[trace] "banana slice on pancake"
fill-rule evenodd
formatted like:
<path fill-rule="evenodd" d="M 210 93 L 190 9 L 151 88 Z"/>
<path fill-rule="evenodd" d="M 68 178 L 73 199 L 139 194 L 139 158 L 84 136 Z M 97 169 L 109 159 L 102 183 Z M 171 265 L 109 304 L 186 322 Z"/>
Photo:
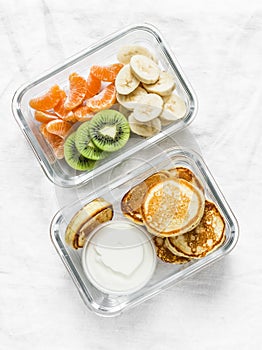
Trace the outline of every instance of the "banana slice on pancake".
<path fill-rule="evenodd" d="M 67 244 L 71 247 L 75 249 L 82 248 L 84 245 L 87 237 L 91 231 L 95 229 L 100 224 L 110 220 L 113 218 L 113 209 L 112 204 L 108 202 L 102 198 L 98 198 L 87 204 L 81 209 L 76 213 L 69 223 L 66 230 L 65 235 L 65 240 Z"/>
<path fill-rule="evenodd" d="M 144 198 L 148 190 L 157 183 L 169 177 L 169 173 L 165 171 L 160 171 L 150 176 L 142 182 L 132 188 L 126 193 L 122 199 L 121 204 L 121 208 L 124 215 L 129 219 L 139 225 L 144 225 L 142 218 L 141 211 L 141 206 L 144 200 Z"/>
<path fill-rule="evenodd" d="M 156 253 L 157 255 L 163 262 L 175 264 L 182 264 L 186 263 L 190 261 L 190 259 L 184 257 L 178 256 L 174 254 L 167 248 L 166 243 L 165 245 L 166 238 L 158 237 L 154 236 L 153 241 L 155 245 Z"/>
<path fill-rule="evenodd" d="M 141 208 L 142 219 L 148 231 L 157 236 L 167 237 L 179 235 L 194 229 L 199 224 L 204 212 L 205 200 L 203 192 L 184 179 L 172 177 L 161 181 L 149 189 L 143 201 Z"/>
<path fill-rule="evenodd" d="M 207 201 L 205 203 L 205 207 L 203 216 L 198 226 L 191 231 L 176 237 L 169 237 L 166 241 L 167 247 L 172 253 L 182 257 L 198 259 L 203 257 L 209 254 L 222 245 L 225 239 L 225 222 L 219 211 L 214 203 Z"/>

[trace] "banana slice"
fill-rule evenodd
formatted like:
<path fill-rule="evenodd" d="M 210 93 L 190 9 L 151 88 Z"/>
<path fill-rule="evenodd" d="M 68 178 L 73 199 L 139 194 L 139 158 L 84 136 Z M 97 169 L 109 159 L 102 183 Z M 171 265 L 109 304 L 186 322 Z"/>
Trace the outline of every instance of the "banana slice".
<path fill-rule="evenodd" d="M 158 117 L 146 123 L 140 122 L 135 119 L 134 114 L 135 113 L 131 113 L 128 118 L 129 125 L 132 132 L 138 135 L 146 137 L 150 137 L 160 132 L 161 130 L 161 123 Z"/>
<path fill-rule="evenodd" d="M 155 94 L 148 94 L 141 97 L 138 104 L 136 106 L 134 110 L 134 118 L 138 121 L 143 122 L 147 122 L 157 117 L 161 114 L 163 105 L 163 100 L 159 95 Z"/>
<path fill-rule="evenodd" d="M 186 113 L 187 110 L 186 105 L 183 99 L 179 96 L 175 94 L 172 94 L 171 96 L 166 99 L 164 104 L 162 114 L 161 112 L 160 118 L 162 122 L 171 122 L 184 117 Z"/>
<path fill-rule="evenodd" d="M 129 110 L 134 110 L 134 109 L 141 98 L 142 96 L 147 95 L 147 91 L 141 87 L 139 85 L 134 91 L 127 95 L 125 95 L 117 94 L 117 101 L 123 106 Z"/>
<path fill-rule="evenodd" d="M 130 61 L 132 56 L 137 55 L 143 55 L 151 59 L 157 63 L 157 61 L 155 57 L 149 52 L 149 50 L 144 47 L 137 45 L 127 45 L 120 48 L 120 49 L 117 55 L 117 57 L 118 61 L 124 64 L 128 64 Z"/>
<path fill-rule="evenodd" d="M 116 89 L 118 93 L 123 95 L 127 95 L 134 91 L 138 86 L 141 82 L 133 75 L 131 70 L 130 65 L 125 65 L 119 72 L 117 75 L 115 82 Z"/>
<path fill-rule="evenodd" d="M 175 87 L 175 82 L 174 77 L 167 72 L 161 72 L 159 76 L 159 78 L 157 82 L 153 84 L 144 84 L 143 82 L 143 87 L 149 92 L 158 94 L 161 96 L 167 96 L 171 94 Z"/>
<path fill-rule="evenodd" d="M 152 84 L 156 82 L 159 78 L 160 70 L 157 64 L 151 59 L 143 55 L 133 55 L 130 61 L 131 70 L 136 77 L 137 79 L 146 84 Z"/>

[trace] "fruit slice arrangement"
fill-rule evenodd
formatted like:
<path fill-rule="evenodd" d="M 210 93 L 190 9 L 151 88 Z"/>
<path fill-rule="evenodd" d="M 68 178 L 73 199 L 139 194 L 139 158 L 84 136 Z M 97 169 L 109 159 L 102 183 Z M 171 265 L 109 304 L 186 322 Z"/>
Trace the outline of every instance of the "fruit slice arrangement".
<path fill-rule="evenodd" d="M 130 126 L 132 132 L 141 136 L 149 137 L 161 131 L 162 126 L 166 126 L 175 121 L 184 117 L 187 110 L 186 105 L 182 98 L 173 92 L 176 86 L 174 77 L 169 73 L 161 70 L 152 54 L 146 48 L 139 46 L 125 46 L 120 49 L 117 56 L 118 60 L 124 65 L 117 76 L 115 84 L 117 92 L 117 102 L 126 109 Z"/>
<path fill-rule="evenodd" d="M 76 170 L 84 171 L 93 169 L 97 161 L 103 159 L 111 153 L 121 149 L 129 139 L 130 131 L 129 125 L 124 115 L 117 111 L 113 110 L 103 110 L 94 115 L 93 119 L 80 125 L 75 132 L 74 132 L 65 140 L 64 149 L 65 159 L 70 167 Z"/>
<path fill-rule="evenodd" d="M 93 118 L 96 112 L 110 108 L 116 102 L 116 92 L 114 83 L 117 74 L 124 65 L 120 63 L 116 63 L 108 66 L 92 66 L 87 79 L 74 72 L 69 77 L 69 88 L 67 93 L 57 85 L 52 86 L 45 94 L 37 97 L 30 100 L 29 105 L 35 110 L 34 115 L 35 119 L 42 124 L 40 126 L 40 131 L 52 148 L 57 159 L 62 159 L 64 155 L 63 145 L 66 138 L 69 135 L 71 127 L 78 122 L 85 122 Z M 83 166 L 76 165 L 78 170 L 86 170 L 92 168 L 92 162 L 82 162 L 82 157 L 80 162 Z M 72 158 L 69 158 L 70 165 L 72 162 Z M 103 82 L 108 83 L 103 87 Z M 72 143 L 73 136 L 70 140 Z"/>
<path fill-rule="evenodd" d="M 97 161 L 104 158 L 110 153 L 120 149 L 127 141 L 131 131 L 135 134 L 145 137 L 150 137 L 160 132 L 162 127 L 183 117 L 186 112 L 186 104 L 179 96 L 173 93 L 175 86 L 175 78 L 167 72 L 161 70 L 155 57 L 144 47 L 137 45 L 129 45 L 121 48 L 117 54 L 118 63 L 114 63 L 106 66 L 91 65 L 87 79 L 75 72 L 69 75 L 67 89 L 63 89 L 57 85 L 52 86 L 46 93 L 30 100 L 29 105 L 34 111 L 34 119 L 42 124 L 39 127 L 42 134 L 51 147 L 57 159 L 65 158 L 66 162 L 74 169 L 84 171 L 92 169 Z M 108 111 L 117 101 L 119 113 L 113 110 Z M 80 127 L 76 123 L 84 123 Z"/>

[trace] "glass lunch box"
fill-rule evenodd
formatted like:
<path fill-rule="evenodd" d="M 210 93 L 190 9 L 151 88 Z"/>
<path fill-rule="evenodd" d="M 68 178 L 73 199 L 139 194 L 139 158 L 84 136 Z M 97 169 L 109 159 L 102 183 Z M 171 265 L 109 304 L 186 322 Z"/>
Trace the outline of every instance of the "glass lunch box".
<path fill-rule="evenodd" d="M 102 316 L 115 316 L 148 299 L 177 282 L 221 258 L 232 250 L 238 240 L 238 224 L 231 210 L 215 182 L 201 156 L 190 149 L 190 142 L 194 142 L 193 137 L 187 142 L 181 146 L 172 147 L 178 143 L 173 140 L 179 140 L 179 132 L 191 123 L 197 112 L 197 99 L 191 87 L 173 54 L 159 32 L 152 25 L 138 25 L 126 28 L 109 36 L 95 45 L 72 57 L 62 65 L 53 69 L 21 88 L 15 93 L 12 104 L 13 114 L 24 135 L 31 147 L 46 176 L 54 183 L 59 204 L 62 208 L 53 218 L 50 228 L 51 239 L 56 249 L 78 290 L 81 297 L 88 308 L 95 313 Z M 226 238 L 223 245 L 204 258 L 192 260 L 186 264 L 178 265 L 168 264 L 157 259 L 157 265 L 153 277 L 142 289 L 129 295 L 114 296 L 102 292 L 95 288 L 86 277 L 81 264 L 81 250 L 72 250 L 65 242 L 65 231 L 69 222 L 76 212 L 86 204 L 98 197 L 102 197 L 114 205 L 114 220 L 123 220 L 123 215 L 120 208 L 121 197 L 133 186 L 159 170 L 167 169 L 179 166 L 188 167 L 204 184 L 206 198 L 215 203 L 224 218 L 226 225 Z M 116 62 L 117 48 L 127 44 L 133 44 L 145 46 L 157 57 L 160 67 L 174 76 L 176 84 L 175 92 L 183 98 L 186 103 L 187 109 L 185 116 L 181 119 L 163 128 L 159 134 L 146 139 L 136 135 L 132 135 L 124 147 L 100 162 L 92 171 L 84 172 L 78 172 L 71 169 L 64 160 L 56 160 L 52 150 L 40 132 L 38 123 L 34 119 L 33 112 L 29 106 L 30 99 L 43 93 L 54 84 L 58 84 L 63 88 L 68 86 L 68 77 L 70 73 L 75 72 L 87 77 L 89 67 L 94 64 L 104 65 Z M 67 191 L 71 191 L 70 202 Z"/>
<path fill-rule="evenodd" d="M 109 316 L 115 316 L 120 314 L 124 311 L 150 298 L 160 292 L 164 289 L 196 272 L 221 258 L 232 250 L 236 243 L 238 238 L 238 227 L 237 222 L 231 210 L 214 180 L 202 158 L 198 153 L 180 147 L 176 147 L 164 151 L 153 157 L 137 167 L 132 168 L 126 159 L 124 166 L 124 175 L 117 177 L 110 182 L 89 194 L 81 198 L 80 194 L 77 200 L 61 209 L 54 217 L 50 228 L 51 238 L 54 245 L 58 253 L 74 282 L 83 300 L 87 307 L 98 315 Z M 216 204 L 217 207 L 224 218 L 226 226 L 225 232 L 226 238 L 222 246 L 205 257 L 200 259 L 194 259 L 185 264 L 179 265 L 165 263 L 158 259 L 156 269 L 152 278 L 142 289 L 130 295 L 115 296 L 103 293 L 93 286 L 89 281 L 84 273 L 81 263 L 81 258 L 82 250 L 75 250 L 69 247 L 65 242 L 65 231 L 68 224 L 73 215 L 86 204 L 90 202 L 97 197 L 101 197 L 113 204 L 114 210 L 114 214 L 113 221 L 122 220 L 124 217 L 121 211 L 120 206 L 121 199 L 128 190 L 152 174 L 158 171 L 181 166 L 190 169 L 204 185 L 206 198 Z M 132 163 L 132 156 L 130 160 Z"/>
<path fill-rule="evenodd" d="M 61 66 L 55 68 L 26 85 L 17 90 L 13 98 L 12 108 L 14 116 L 23 133 L 30 145 L 45 174 L 55 184 L 64 187 L 70 187 L 79 185 L 87 182 L 99 174 L 114 166 L 125 158 L 145 148 L 162 140 L 168 135 L 181 130 L 191 122 L 196 114 L 197 110 L 197 101 L 194 93 L 190 85 L 180 67 L 176 59 L 160 34 L 153 26 L 145 25 L 140 25 L 127 28 L 108 37 L 104 40 L 71 58 Z M 33 112 L 29 105 L 29 101 L 34 97 L 44 94 L 50 87 L 56 84 L 64 88 L 68 85 L 68 77 L 72 72 L 76 72 L 83 76 L 87 76 L 89 67 L 94 64 L 103 65 L 117 62 L 116 54 L 119 48 L 125 44 L 132 45 L 141 45 L 147 48 L 155 55 L 159 62 L 161 69 L 167 71 L 174 76 L 176 85 L 175 92 L 183 98 L 186 103 L 187 109 L 186 113 L 184 117 L 163 128 L 161 132 L 151 137 L 146 139 L 140 136 L 132 134 L 126 145 L 118 151 L 113 153 L 105 159 L 100 161 L 96 167 L 91 171 L 83 172 L 76 171 L 70 168 L 64 160 L 57 160 L 54 155 L 52 150 L 39 130 L 39 123 L 34 119 Z"/>

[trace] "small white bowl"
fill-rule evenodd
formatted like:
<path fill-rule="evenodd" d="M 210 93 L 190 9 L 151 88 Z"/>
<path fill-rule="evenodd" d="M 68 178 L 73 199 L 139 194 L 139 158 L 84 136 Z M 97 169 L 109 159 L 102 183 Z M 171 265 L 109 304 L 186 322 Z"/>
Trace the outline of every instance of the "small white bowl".
<path fill-rule="evenodd" d="M 85 273 L 89 280 L 96 288 L 105 293 L 116 295 L 125 295 L 133 293 L 144 287 L 149 281 L 154 273 L 156 265 L 156 254 L 154 245 L 150 236 L 143 228 L 127 221 L 120 221 L 110 221 L 99 226 L 89 236 L 83 248 L 82 255 L 82 266 Z M 135 258 L 138 262 L 136 267 Z"/>

